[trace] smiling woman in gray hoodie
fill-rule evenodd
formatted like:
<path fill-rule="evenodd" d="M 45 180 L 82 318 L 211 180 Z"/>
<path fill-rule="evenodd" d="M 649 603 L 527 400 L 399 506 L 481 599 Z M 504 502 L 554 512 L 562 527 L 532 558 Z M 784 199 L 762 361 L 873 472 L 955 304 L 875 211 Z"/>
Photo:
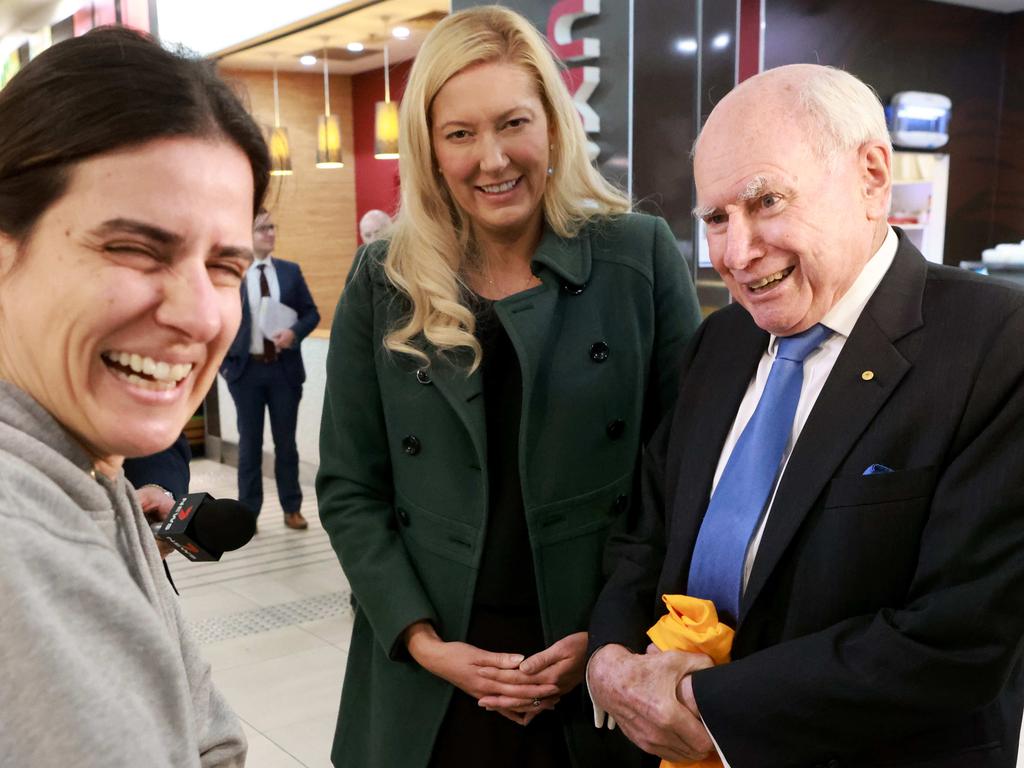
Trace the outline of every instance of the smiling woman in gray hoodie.
<path fill-rule="evenodd" d="M 267 153 L 258 128 L 208 64 L 164 50 L 146 36 L 123 29 L 102 29 L 56 45 L 29 63 L 0 93 L 0 679 L 0 766 L 241 766 L 247 749 L 239 722 L 215 689 L 162 572 L 153 538 L 121 467 L 124 458 L 152 453 L 170 446 L 205 394 L 240 321 L 239 284 L 251 257 L 251 221 L 266 189 Z"/>

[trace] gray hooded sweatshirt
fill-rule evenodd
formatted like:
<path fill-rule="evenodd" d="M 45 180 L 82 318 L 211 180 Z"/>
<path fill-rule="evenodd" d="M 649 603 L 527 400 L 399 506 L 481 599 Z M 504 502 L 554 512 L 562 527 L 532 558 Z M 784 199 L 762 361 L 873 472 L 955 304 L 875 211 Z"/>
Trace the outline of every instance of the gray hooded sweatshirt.
<path fill-rule="evenodd" d="M 21 390 L 0 381 L 0 766 L 15 768 L 78 766 L 172 768 L 245 765 L 246 742 L 239 721 L 211 682 L 209 665 L 202 659 L 164 574 L 152 533 L 122 473 L 113 481 L 92 472 L 92 462 L 84 450 L 49 414 Z"/>

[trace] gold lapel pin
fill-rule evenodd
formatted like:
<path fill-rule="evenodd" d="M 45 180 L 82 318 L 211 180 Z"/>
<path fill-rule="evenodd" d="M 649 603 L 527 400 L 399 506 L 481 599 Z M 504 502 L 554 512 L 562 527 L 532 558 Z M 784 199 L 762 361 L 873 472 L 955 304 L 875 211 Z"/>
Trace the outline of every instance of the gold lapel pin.
<path fill-rule="evenodd" d="M 867 381 L 871 381 L 875 376 L 874 372 L 870 370 L 867 370 L 862 372 L 861 376 L 862 380 Z"/>

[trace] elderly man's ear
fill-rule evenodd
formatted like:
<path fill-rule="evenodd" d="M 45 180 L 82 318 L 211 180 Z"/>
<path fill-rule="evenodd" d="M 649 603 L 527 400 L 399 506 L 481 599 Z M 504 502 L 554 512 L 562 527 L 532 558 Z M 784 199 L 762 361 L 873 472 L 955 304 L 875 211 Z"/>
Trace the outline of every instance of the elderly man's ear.
<path fill-rule="evenodd" d="M 870 141 L 862 145 L 859 151 L 860 168 L 863 198 L 865 203 L 865 212 L 869 220 L 876 220 L 887 217 L 890 203 L 891 175 L 891 151 L 882 142 Z"/>

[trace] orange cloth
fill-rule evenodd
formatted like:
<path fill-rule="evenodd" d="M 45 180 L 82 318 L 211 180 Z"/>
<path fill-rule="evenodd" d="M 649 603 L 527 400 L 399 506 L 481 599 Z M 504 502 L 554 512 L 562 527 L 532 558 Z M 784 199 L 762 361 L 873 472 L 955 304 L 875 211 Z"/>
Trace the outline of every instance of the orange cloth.
<path fill-rule="evenodd" d="M 669 612 L 646 632 L 654 644 L 662 651 L 668 650 L 706 653 L 716 665 L 729 662 L 734 633 L 732 628 L 718 621 L 717 611 L 711 601 L 683 595 L 662 595 Z M 662 761 L 660 768 L 721 768 L 722 764 L 719 757 L 715 755 L 700 761 L 687 763 L 673 763 L 666 760 Z"/>

